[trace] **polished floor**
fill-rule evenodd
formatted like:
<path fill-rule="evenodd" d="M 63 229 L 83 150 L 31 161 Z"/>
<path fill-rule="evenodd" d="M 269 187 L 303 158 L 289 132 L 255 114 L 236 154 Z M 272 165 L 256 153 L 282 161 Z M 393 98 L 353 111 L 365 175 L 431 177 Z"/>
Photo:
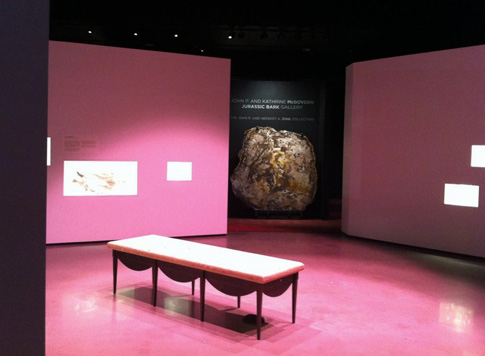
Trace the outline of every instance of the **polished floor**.
<path fill-rule="evenodd" d="M 105 243 L 94 243 L 47 246 L 46 333 L 46 355 L 51 356 L 122 355 L 424 355 L 449 355 L 472 356 L 485 355 L 485 261 L 351 238 L 338 232 L 245 232 L 229 232 L 227 236 L 195 237 L 188 240 L 301 261 L 306 268 L 300 273 L 296 324 L 291 324 L 291 290 L 277 298 L 263 297 L 263 316 L 265 320 L 260 341 L 256 340 L 256 327 L 244 316 L 255 313 L 257 297 L 253 294 L 242 298 L 241 308 L 237 310 L 235 298 L 224 295 L 208 285 L 206 292 L 206 321 L 200 323 L 198 289 L 192 297 L 189 284 L 174 282 L 160 272 L 157 307 L 150 304 L 151 271 L 135 272 L 120 265 L 118 273 L 118 294 L 112 294 L 112 256 Z"/>

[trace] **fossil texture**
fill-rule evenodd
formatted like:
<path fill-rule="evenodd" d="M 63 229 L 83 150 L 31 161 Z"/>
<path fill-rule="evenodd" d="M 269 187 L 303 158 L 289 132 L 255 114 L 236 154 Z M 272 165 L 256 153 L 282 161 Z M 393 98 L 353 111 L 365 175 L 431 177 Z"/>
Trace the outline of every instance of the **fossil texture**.
<path fill-rule="evenodd" d="M 245 132 L 242 147 L 238 155 L 240 161 L 230 178 L 234 194 L 247 205 L 255 210 L 272 211 L 304 211 L 313 200 L 317 189 L 317 174 L 315 154 L 311 142 L 303 135 L 284 130 L 278 131 L 270 127 L 254 127 Z"/>

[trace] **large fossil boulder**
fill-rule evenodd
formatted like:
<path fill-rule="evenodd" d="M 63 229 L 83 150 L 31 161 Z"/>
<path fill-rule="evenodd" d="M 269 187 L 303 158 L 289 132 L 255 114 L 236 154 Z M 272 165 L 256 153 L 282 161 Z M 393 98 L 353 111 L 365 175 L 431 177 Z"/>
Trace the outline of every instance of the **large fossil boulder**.
<path fill-rule="evenodd" d="M 317 189 L 317 175 L 315 154 L 311 142 L 303 135 L 284 130 L 278 131 L 270 127 L 254 127 L 245 132 L 242 147 L 238 154 L 239 162 L 230 179 L 234 194 L 247 205 L 255 210 L 268 211 L 304 211 L 313 200 Z"/>

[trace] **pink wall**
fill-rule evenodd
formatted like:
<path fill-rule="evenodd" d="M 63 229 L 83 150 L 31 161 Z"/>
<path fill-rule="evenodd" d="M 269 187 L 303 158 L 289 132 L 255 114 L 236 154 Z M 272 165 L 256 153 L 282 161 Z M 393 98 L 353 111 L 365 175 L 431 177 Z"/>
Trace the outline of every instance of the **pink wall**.
<path fill-rule="evenodd" d="M 347 85 L 344 153 L 342 230 L 349 235 L 475 256 L 485 257 L 485 168 L 474 168 L 470 166 L 471 145 L 485 145 L 485 46 L 472 47 L 356 63 L 347 68 Z M 479 185 L 480 189 L 479 208 L 444 205 L 444 183 Z"/>
<path fill-rule="evenodd" d="M 49 111 L 48 134 L 52 139 L 52 164 L 48 169 L 47 210 L 47 243 L 55 243 L 112 240 L 153 233 L 169 236 L 185 236 L 227 234 L 227 205 L 230 69 L 230 60 L 224 59 L 50 41 L 49 51 Z M 65 160 L 120 161 L 138 161 L 138 194 L 134 196 L 103 196 L 63 197 L 63 164 Z M 189 182 L 170 182 L 166 180 L 167 161 L 193 162 L 193 180 Z M 74 152 L 64 149 L 64 138 L 70 135 L 95 139 L 96 148 L 85 148 Z"/>

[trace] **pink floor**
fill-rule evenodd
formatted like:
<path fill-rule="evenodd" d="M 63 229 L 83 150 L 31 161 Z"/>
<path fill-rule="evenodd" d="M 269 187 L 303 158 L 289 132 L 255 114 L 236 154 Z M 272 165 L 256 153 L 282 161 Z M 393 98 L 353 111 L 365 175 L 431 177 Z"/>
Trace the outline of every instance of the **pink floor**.
<path fill-rule="evenodd" d="M 277 298 L 263 297 L 263 316 L 267 323 L 262 329 L 262 339 L 257 341 L 255 325 L 244 322 L 244 315 L 255 313 L 257 297 L 253 294 L 242 298 L 241 309 L 236 309 L 236 298 L 223 295 L 208 284 L 206 294 L 206 322 L 199 322 L 198 283 L 194 297 L 190 293 L 190 284 L 176 283 L 160 273 L 157 306 L 150 304 L 151 271 L 134 272 L 121 265 L 118 272 L 118 295 L 112 295 L 112 255 L 104 243 L 47 246 L 46 352 L 47 356 L 106 355 L 390 355 L 449 355 L 472 356 L 485 355 L 485 261 L 430 253 L 410 248 L 350 238 L 339 233 L 289 232 L 231 232 L 226 236 L 190 238 L 199 242 L 302 261 L 307 267 L 300 273 L 296 324 L 291 324 L 291 290 Z"/>

